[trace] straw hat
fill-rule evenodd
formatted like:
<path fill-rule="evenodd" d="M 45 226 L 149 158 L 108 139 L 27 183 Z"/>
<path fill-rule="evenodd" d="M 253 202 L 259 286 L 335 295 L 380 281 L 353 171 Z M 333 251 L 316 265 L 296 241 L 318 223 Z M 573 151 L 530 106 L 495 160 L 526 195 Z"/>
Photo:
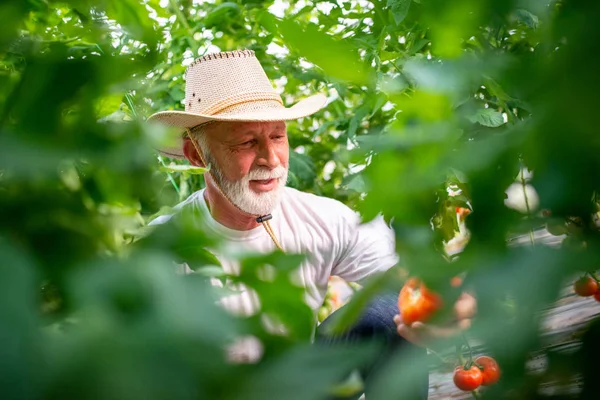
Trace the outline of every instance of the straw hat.
<path fill-rule="evenodd" d="M 275 91 L 253 51 L 249 50 L 239 50 L 227 52 L 209 54 L 195 60 L 186 70 L 185 111 L 166 111 L 155 113 L 147 120 L 185 129 L 194 127 L 212 121 L 281 121 L 298 119 L 315 113 L 325 105 L 326 96 L 317 94 L 304 99 L 289 108 L 284 107 L 281 98 Z M 160 152 L 170 157 L 184 158 L 182 144 L 177 147 L 159 149 Z M 182 134 L 178 137 L 182 141 Z"/>

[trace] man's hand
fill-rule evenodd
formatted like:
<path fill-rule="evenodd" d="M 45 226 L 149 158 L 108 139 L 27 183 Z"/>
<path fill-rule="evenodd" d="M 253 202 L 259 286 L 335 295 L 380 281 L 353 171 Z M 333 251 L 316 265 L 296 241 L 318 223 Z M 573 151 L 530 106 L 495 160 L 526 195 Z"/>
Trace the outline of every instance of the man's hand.
<path fill-rule="evenodd" d="M 437 326 L 421 323 L 423 322 L 415 322 L 410 326 L 404 325 L 401 315 L 396 315 L 394 318 L 397 328 L 398 334 L 414 344 L 425 347 L 431 342 L 448 338 L 457 334 L 470 327 L 471 321 L 477 310 L 477 303 L 475 298 L 471 295 L 465 292 L 459 297 L 454 306 L 455 321 L 449 326 Z"/>

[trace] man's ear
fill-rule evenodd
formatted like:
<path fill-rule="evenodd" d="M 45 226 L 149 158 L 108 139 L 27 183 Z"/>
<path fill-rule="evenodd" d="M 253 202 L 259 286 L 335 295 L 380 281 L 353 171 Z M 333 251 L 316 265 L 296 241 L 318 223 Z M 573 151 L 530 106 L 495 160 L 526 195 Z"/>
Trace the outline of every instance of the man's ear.
<path fill-rule="evenodd" d="M 183 145 L 183 152 L 185 156 L 192 165 L 199 167 L 205 167 L 205 166 L 200 157 L 194 145 L 189 137 L 185 137 Z"/>

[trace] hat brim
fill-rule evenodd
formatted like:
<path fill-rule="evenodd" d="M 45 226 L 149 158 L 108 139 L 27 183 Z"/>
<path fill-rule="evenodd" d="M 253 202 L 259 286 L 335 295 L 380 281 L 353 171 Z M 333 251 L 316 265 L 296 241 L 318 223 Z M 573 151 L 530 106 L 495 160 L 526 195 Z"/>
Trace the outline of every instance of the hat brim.
<path fill-rule="evenodd" d="M 212 121 L 264 122 L 296 120 L 313 114 L 323 108 L 327 101 L 327 97 L 322 94 L 315 94 L 300 101 L 288 108 L 283 107 L 278 109 L 259 110 L 250 112 L 222 115 L 208 115 L 185 112 L 186 111 L 168 111 L 158 112 L 150 116 L 147 120 L 148 122 L 159 123 L 172 127 L 177 127 L 183 130 L 194 127 Z M 182 141 L 183 139 L 180 135 L 178 138 L 179 145 L 176 147 L 156 149 L 162 154 L 168 157 L 175 158 L 184 158 Z"/>

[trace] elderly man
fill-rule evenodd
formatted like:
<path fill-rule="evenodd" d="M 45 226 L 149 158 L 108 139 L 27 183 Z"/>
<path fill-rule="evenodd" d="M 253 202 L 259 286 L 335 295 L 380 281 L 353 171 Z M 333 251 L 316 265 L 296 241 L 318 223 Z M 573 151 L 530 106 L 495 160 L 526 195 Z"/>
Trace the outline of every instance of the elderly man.
<path fill-rule="evenodd" d="M 315 311 L 323 303 L 329 276 L 337 275 L 351 282 L 360 282 L 395 265 L 397 261 L 393 231 L 380 219 L 361 225 L 358 215 L 340 202 L 285 187 L 289 162 L 289 147 L 285 121 L 309 116 L 325 105 L 326 97 L 319 94 L 307 98 L 288 108 L 284 107 L 279 96 L 274 90 L 253 51 L 243 50 L 203 56 L 190 65 L 186 73 L 185 111 L 167 111 L 154 114 L 149 120 L 182 128 L 181 142 L 174 148 L 161 150 L 170 157 L 186 157 L 192 165 L 211 168 L 206 177 L 206 188 L 193 194 L 178 207 L 188 206 L 195 207 L 204 213 L 206 228 L 237 250 L 270 252 L 278 248 L 285 252 L 306 254 L 307 258 L 301 265 L 297 275 L 306 289 L 306 301 Z M 341 339 L 382 337 L 393 347 L 412 345 L 403 336 L 416 343 L 422 340 L 421 331 L 404 326 L 399 318 L 393 319 L 397 311 L 396 296 L 377 298 L 365 311 L 359 322 Z M 250 314 L 256 311 L 257 303 L 253 293 L 247 290 L 225 301 L 226 307 L 235 312 Z M 235 274 L 239 267 L 224 254 L 216 254 L 226 271 Z M 421 399 L 427 396 L 427 376 L 421 384 Z M 317 340 L 334 341 L 320 334 Z M 163 222 L 170 217 L 162 217 L 154 223 Z"/>

